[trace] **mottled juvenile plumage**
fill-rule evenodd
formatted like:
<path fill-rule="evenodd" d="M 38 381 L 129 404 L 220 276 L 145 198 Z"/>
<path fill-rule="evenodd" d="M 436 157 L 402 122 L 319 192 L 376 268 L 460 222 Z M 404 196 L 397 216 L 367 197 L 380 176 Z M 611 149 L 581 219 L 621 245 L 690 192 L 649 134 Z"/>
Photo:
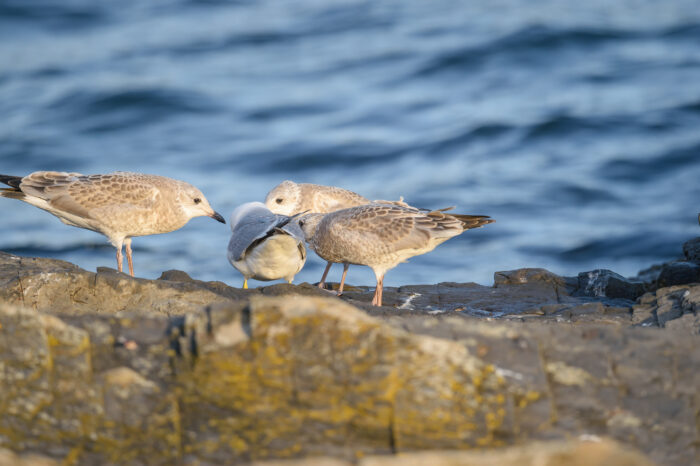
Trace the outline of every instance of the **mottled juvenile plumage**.
<path fill-rule="evenodd" d="M 399 205 L 409 207 L 402 200 L 396 201 L 372 201 L 352 191 L 337 187 L 305 183 L 296 183 L 287 179 L 275 187 L 267 194 L 265 204 L 273 213 L 285 215 L 294 215 L 302 213 L 328 213 L 347 208 L 374 203 Z M 333 262 L 328 262 L 318 285 L 319 288 L 324 288 L 327 275 Z M 349 264 L 345 263 L 338 294 L 342 293 Z"/>
<path fill-rule="evenodd" d="M 309 245 L 319 256 L 328 261 L 362 265 L 366 265 L 372 268 L 377 279 L 377 285 L 372 304 L 380 306 L 382 301 L 383 278 L 386 272 L 411 257 L 429 252 L 438 245 L 468 229 L 477 228 L 495 221 L 486 216 L 449 214 L 442 210 L 427 212 L 415 208 L 396 205 L 376 204 L 369 204 L 341 210 L 326 214 L 310 214 L 303 217 L 299 222 Z"/>
<path fill-rule="evenodd" d="M 290 283 L 303 266 L 306 259 L 306 253 L 303 233 L 293 217 L 274 214 L 260 202 L 250 202 L 237 207 L 232 214 L 230 222 L 232 234 L 228 247 L 227 254 L 229 261 L 244 277 L 244 283 L 243 288 L 247 288 L 247 282 L 249 278 L 266 281 L 284 278 Z"/>
<path fill-rule="evenodd" d="M 24 177 L 0 175 L 0 181 L 12 187 L 8 189 L 0 189 L 0 197 L 18 199 L 52 213 L 65 224 L 90 230 L 103 234 L 117 249 L 117 268 L 122 272 L 122 245 L 125 245 L 129 271 L 133 277 L 131 237 L 165 233 L 179 229 L 192 218 L 200 216 L 209 216 L 225 224 L 223 217 L 214 211 L 200 190 L 185 182 L 160 176 L 126 172 L 117 172 L 108 174 L 86 175 L 75 173 L 39 171 Z"/>
<path fill-rule="evenodd" d="M 270 191 L 266 197 L 265 205 L 274 213 L 285 215 L 296 215 L 304 212 L 311 213 L 328 213 L 338 210 L 370 203 L 368 199 L 352 191 L 337 187 L 305 183 L 296 183 L 292 181 L 285 180 Z M 328 262 L 318 286 L 324 288 L 327 275 L 333 262 Z M 338 294 L 342 293 L 348 265 L 344 263 L 344 269 Z"/>

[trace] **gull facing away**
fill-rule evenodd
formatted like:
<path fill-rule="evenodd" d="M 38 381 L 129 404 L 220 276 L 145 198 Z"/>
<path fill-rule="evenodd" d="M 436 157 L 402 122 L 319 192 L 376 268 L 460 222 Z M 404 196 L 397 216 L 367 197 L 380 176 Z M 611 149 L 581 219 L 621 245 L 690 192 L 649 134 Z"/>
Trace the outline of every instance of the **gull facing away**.
<path fill-rule="evenodd" d="M 296 183 L 292 181 L 285 180 L 270 191 L 266 197 L 265 204 L 273 213 L 285 215 L 296 215 L 304 212 L 324 214 L 347 208 L 374 203 L 394 204 L 409 207 L 402 201 L 372 201 L 352 191 L 337 187 L 305 183 Z M 333 262 L 329 261 L 327 264 L 318 287 L 324 289 L 327 275 Z M 339 289 L 337 295 L 342 293 L 349 264 L 345 262 Z"/>
<path fill-rule="evenodd" d="M 227 256 L 229 261 L 244 277 L 243 289 L 248 289 L 248 278 L 267 281 L 283 278 L 291 284 L 294 277 L 304 266 L 306 258 L 303 233 L 293 217 L 273 214 L 262 202 L 249 202 L 238 207 L 233 211 L 230 222 L 232 234 L 228 247 Z"/>
<path fill-rule="evenodd" d="M 377 282 L 372 304 L 380 307 L 382 302 L 383 279 L 386 272 L 411 257 L 432 251 L 436 246 L 469 229 L 477 228 L 495 221 L 486 216 L 446 214 L 445 209 L 427 212 L 411 207 L 383 204 L 370 204 L 341 210 L 326 214 L 307 214 L 298 221 L 310 246 L 319 256 L 328 261 L 369 266 L 374 271 Z"/>
<path fill-rule="evenodd" d="M 102 233 L 117 250 L 116 254 L 118 270 L 122 272 L 122 246 L 125 245 L 129 274 L 134 277 L 131 245 L 132 237 L 171 232 L 182 227 L 193 217 L 207 216 L 225 224 L 223 217 L 213 210 L 200 190 L 185 182 L 161 176 L 127 172 L 89 175 L 49 171 L 36 171 L 24 177 L 0 175 L 0 181 L 11 188 L 0 188 L 0 197 L 18 199 L 47 211 L 57 217 L 65 224 Z"/>

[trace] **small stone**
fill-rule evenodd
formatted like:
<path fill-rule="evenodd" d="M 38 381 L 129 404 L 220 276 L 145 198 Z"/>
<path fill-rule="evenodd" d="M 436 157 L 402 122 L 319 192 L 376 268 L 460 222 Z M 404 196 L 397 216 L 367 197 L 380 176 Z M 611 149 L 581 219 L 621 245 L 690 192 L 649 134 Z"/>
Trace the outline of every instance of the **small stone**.
<path fill-rule="evenodd" d="M 564 278 L 557 275 L 545 269 L 539 268 L 525 268 L 507 271 L 499 271 L 494 273 L 494 287 L 498 287 L 499 285 L 532 283 L 535 282 L 554 283 L 555 285 L 564 286 L 565 282 Z"/>
<path fill-rule="evenodd" d="M 162 273 L 158 280 L 163 280 L 179 282 L 191 283 L 194 281 L 186 272 L 177 270 L 167 270 Z"/>
<path fill-rule="evenodd" d="M 575 295 L 582 296 L 618 298 L 630 300 L 635 300 L 644 293 L 644 286 L 642 283 L 629 280 L 622 276 L 612 271 L 605 269 L 599 269 L 578 274 L 578 288 Z"/>

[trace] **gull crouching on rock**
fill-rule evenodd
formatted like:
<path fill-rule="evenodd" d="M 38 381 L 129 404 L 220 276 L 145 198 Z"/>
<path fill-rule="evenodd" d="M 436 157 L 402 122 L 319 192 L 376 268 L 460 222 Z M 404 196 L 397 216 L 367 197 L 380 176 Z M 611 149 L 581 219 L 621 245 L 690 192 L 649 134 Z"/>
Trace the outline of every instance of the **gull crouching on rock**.
<path fill-rule="evenodd" d="M 266 281 L 284 278 L 289 284 L 305 264 L 306 254 L 304 243 L 304 236 L 294 217 L 274 214 L 261 202 L 249 202 L 238 207 L 233 211 L 230 221 L 232 234 L 228 247 L 227 256 L 229 261 L 244 277 L 243 289 L 248 289 L 247 283 L 249 278 Z"/>
<path fill-rule="evenodd" d="M 118 270 L 122 271 L 122 246 L 125 245 L 127 261 L 130 275 L 134 276 L 131 243 L 132 237 L 166 233 L 179 229 L 194 217 L 207 216 L 225 224 L 223 217 L 213 210 L 200 190 L 185 182 L 161 176 L 126 172 L 118 172 L 107 174 L 85 175 L 78 173 L 39 171 L 23 177 L 0 175 L 0 181 L 11 188 L 0 188 L 0 197 L 18 199 L 47 211 L 57 217 L 65 224 L 94 231 L 103 234 L 117 250 L 116 254 Z"/>
<path fill-rule="evenodd" d="M 441 243 L 470 229 L 477 228 L 495 221 L 486 216 L 450 214 L 445 213 L 446 209 L 426 212 L 419 209 L 397 205 L 370 204 L 341 210 L 326 214 L 308 214 L 299 219 L 299 223 L 311 248 L 326 261 L 369 266 L 374 271 L 377 282 L 372 304 L 380 307 L 382 302 L 383 279 L 386 272 L 411 257 L 429 252 Z"/>

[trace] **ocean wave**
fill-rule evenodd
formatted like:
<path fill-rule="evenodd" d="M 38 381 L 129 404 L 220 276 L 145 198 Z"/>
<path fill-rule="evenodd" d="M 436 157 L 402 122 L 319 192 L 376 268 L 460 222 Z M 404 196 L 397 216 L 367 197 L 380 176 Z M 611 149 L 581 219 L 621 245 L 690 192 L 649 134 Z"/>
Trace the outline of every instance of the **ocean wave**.
<path fill-rule="evenodd" d="M 529 254 L 549 256 L 564 262 L 575 263 L 596 260 L 613 260 L 623 258 L 627 260 L 634 258 L 646 260 L 667 260 L 679 257 L 683 254 L 679 245 L 691 238 L 686 235 L 664 231 L 644 231 L 628 234 L 612 235 L 601 238 L 585 240 L 573 247 L 565 248 L 549 246 L 523 246 L 518 249 Z"/>
<path fill-rule="evenodd" d="M 563 47 L 590 47 L 617 40 L 633 38 L 635 34 L 629 31 L 598 29 L 560 29 L 547 26 L 538 25 L 526 27 L 505 35 L 477 45 L 468 46 L 440 53 L 436 57 L 432 57 L 425 63 L 411 74 L 407 79 L 429 77 L 437 73 L 448 71 L 467 70 L 480 65 L 493 57 L 501 55 L 510 56 L 525 53 L 536 52 L 540 58 L 547 55 L 541 55 Z"/>
<path fill-rule="evenodd" d="M 334 109 L 328 105 L 310 103 L 308 104 L 293 104 L 259 107 L 246 113 L 244 118 L 254 121 L 263 121 L 281 118 L 297 117 L 322 114 Z"/>
<path fill-rule="evenodd" d="M 500 123 L 488 123 L 478 125 L 461 132 L 434 142 L 425 148 L 429 154 L 438 154 L 461 148 L 473 142 L 485 139 L 496 139 L 515 132 L 518 128 L 512 125 Z"/>
<path fill-rule="evenodd" d="M 120 130 L 142 126 L 178 115 L 210 113 L 218 111 L 219 107 L 206 96 L 191 90 L 185 90 L 161 88 L 134 88 L 109 91 L 84 90 L 76 91 L 60 97 L 48 105 L 48 110 L 59 115 L 60 119 L 71 125 L 77 125 L 83 132 L 103 132 Z"/>
<path fill-rule="evenodd" d="M 568 49 L 592 52 L 607 44 L 634 40 L 659 38 L 688 40 L 698 42 L 700 24 L 692 23 L 653 30 L 639 30 L 615 28 L 562 28 L 544 25 L 529 25 L 512 32 L 476 45 L 470 45 L 437 53 L 429 58 L 404 79 L 426 78 L 442 72 L 465 71 L 478 67 L 496 57 L 508 57 L 511 62 L 518 62 L 518 57 L 526 55 L 531 59 L 533 67 L 538 60 L 547 61 L 552 53 L 559 54 Z M 609 76 L 594 75 L 599 79 L 605 79 Z"/>
<path fill-rule="evenodd" d="M 358 169 L 375 165 L 388 166 L 409 152 L 409 148 L 400 148 L 357 144 L 359 145 L 330 146 L 326 149 L 319 149 L 313 150 L 295 145 L 280 146 L 271 151 L 249 154 L 244 157 L 231 160 L 226 165 L 239 170 L 244 169 L 260 173 L 265 173 L 278 178 L 280 173 L 292 177 L 300 173 L 318 170 Z"/>
<path fill-rule="evenodd" d="M 66 1 L 62 2 L 46 1 L 3 0 L 0 4 L 0 19 L 4 22 L 23 22 L 27 24 L 39 24 L 59 29 L 92 27 L 103 22 L 108 18 L 109 10 L 103 7 L 97 2 L 86 2 Z"/>
<path fill-rule="evenodd" d="M 648 183 L 658 181 L 660 177 L 667 174 L 693 168 L 700 171 L 700 141 L 695 143 L 671 149 L 646 158 L 621 158 L 607 161 L 597 170 L 603 178 L 619 181 L 627 181 Z"/>

